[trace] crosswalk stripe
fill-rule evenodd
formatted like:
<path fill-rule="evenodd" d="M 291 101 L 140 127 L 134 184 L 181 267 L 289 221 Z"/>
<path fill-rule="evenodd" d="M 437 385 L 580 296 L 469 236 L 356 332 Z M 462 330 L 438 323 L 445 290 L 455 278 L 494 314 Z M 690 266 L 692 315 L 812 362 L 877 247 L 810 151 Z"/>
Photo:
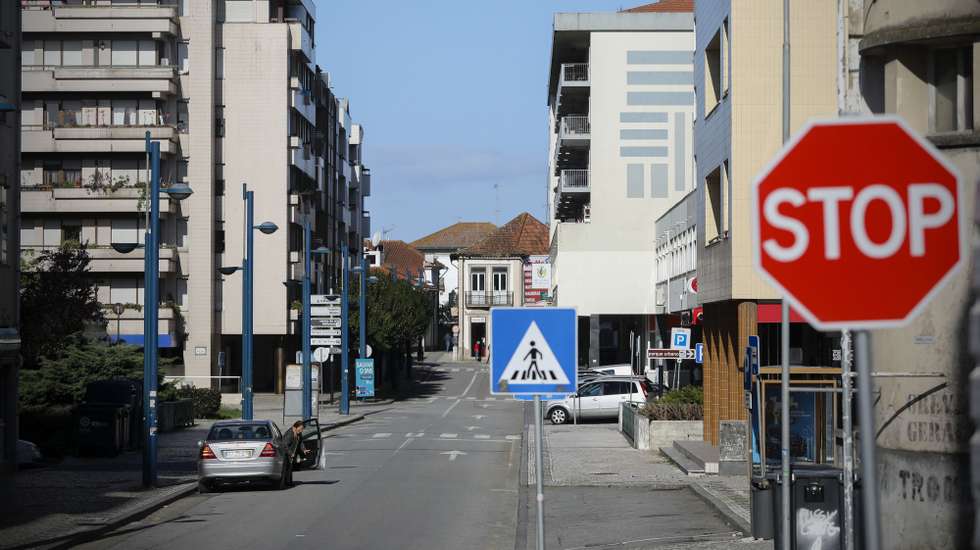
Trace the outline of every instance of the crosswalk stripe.
<path fill-rule="evenodd" d="M 387 438 L 391 436 L 393 434 L 389 433 L 376 433 L 371 437 L 376 438 Z"/>
<path fill-rule="evenodd" d="M 425 436 L 424 432 L 420 432 L 418 433 L 407 433 L 406 436 L 408 438 L 416 438 Z"/>
<path fill-rule="evenodd" d="M 490 435 L 484 434 L 478 434 L 473 436 L 476 439 L 489 439 L 490 437 Z"/>
<path fill-rule="evenodd" d="M 440 438 L 455 438 L 459 435 L 455 433 L 442 433 L 440 436 Z"/>
<path fill-rule="evenodd" d="M 517 435 L 507 435 L 506 438 L 508 440 L 517 440 L 521 439 L 521 436 Z"/>

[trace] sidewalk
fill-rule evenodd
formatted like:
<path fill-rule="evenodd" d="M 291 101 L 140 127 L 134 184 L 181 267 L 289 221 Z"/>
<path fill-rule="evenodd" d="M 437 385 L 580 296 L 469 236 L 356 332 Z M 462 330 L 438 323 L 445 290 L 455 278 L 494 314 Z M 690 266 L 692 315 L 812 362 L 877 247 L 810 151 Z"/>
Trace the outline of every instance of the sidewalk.
<path fill-rule="evenodd" d="M 45 467 L 20 471 L 0 482 L 0 548 L 47 548 L 66 544 L 74 537 L 86 531 L 98 530 L 141 512 L 148 506 L 152 509 L 177 498 L 196 488 L 197 441 L 204 438 L 213 421 L 199 420 L 195 426 L 178 431 L 160 434 L 158 442 L 158 488 L 147 490 L 142 489 L 142 464 L 140 451 L 127 452 L 111 458 L 89 458 L 67 457 L 62 462 Z"/>

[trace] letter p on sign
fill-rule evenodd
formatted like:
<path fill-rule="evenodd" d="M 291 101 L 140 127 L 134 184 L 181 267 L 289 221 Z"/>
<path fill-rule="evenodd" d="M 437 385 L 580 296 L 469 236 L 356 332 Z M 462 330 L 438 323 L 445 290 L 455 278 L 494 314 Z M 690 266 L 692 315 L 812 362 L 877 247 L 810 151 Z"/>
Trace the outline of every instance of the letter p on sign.
<path fill-rule="evenodd" d="M 844 328 L 879 328 L 901 325 L 912 318 L 968 258 L 964 186 L 957 172 L 933 146 L 913 133 L 900 119 L 889 117 L 840 119 L 810 123 L 788 143 L 752 185 L 753 252 L 756 268 L 769 282 L 782 291 L 811 324 L 825 330 Z"/>

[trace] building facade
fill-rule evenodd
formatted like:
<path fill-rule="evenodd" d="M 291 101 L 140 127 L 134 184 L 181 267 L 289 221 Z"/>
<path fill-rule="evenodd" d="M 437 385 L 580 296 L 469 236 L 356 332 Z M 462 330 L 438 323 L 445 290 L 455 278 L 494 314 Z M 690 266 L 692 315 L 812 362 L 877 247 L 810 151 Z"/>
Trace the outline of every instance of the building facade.
<path fill-rule="evenodd" d="M 695 6 L 697 45 L 694 57 L 697 97 L 694 146 L 698 193 L 697 254 L 698 300 L 703 309 L 705 440 L 718 445 L 720 421 L 746 419 L 742 388 L 741 360 L 750 334 L 762 339 L 761 364 L 779 365 L 779 295 L 756 275 L 751 259 L 750 190 L 755 176 L 782 147 L 782 4 L 780 0 L 696 2 Z M 834 0 L 792 3 L 791 22 L 791 126 L 793 133 L 814 116 L 833 116 L 837 113 L 836 63 L 837 9 Z M 823 338 L 794 315 L 791 333 L 791 362 L 796 365 L 831 366 L 831 347 Z"/>
<path fill-rule="evenodd" d="M 20 198 L 19 194 L 20 180 L 20 85 L 20 6 L 13 2 L 0 3 L 0 74 L 5 75 L 0 81 L 0 475 L 16 468 L 16 445 L 18 437 L 17 402 L 20 360 L 19 303 L 19 228 Z"/>
<path fill-rule="evenodd" d="M 631 361 L 631 343 L 637 335 L 644 344 L 658 306 L 655 292 L 656 254 L 652 244 L 655 220 L 694 188 L 693 144 L 694 88 L 694 19 L 690 0 L 669 0 L 617 13 L 561 13 L 555 14 L 548 102 L 550 147 L 548 188 L 549 192 L 550 253 L 553 266 L 553 284 L 550 295 L 559 307 L 576 307 L 579 318 L 579 361 L 593 366 Z"/>
<path fill-rule="evenodd" d="M 315 65 L 315 8 L 311 0 L 236 0 L 111 2 L 100 0 L 23 2 L 23 119 L 21 247 L 25 254 L 72 240 L 88 245 L 101 303 L 126 305 L 116 334 L 116 323 L 109 322 L 110 337 L 142 344 L 142 250 L 120 255 L 111 245 L 142 240 L 147 171 L 143 137 L 146 132 L 162 144 L 162 183 L 186 182 L 194 194 L 183 202 L 161 199 L 160 347 L 181 358 L 188 382 L 208 383 L 208 376 L 240 376 L 242 274 L 220 276 L 217 267 L 241 265 L 244 249 L 242 184 L 255 193 L 255 221 L 273 221 L 279 228 L 273 235 L 255 234 L 255 309 L 264 313 L 255 317 L 255 391 L 272 391 L 276 375 L 299 346 L 298 312 L 290 307 L 298 297 L 298 283 L 303 275 L 303 225 L 309 222 L 319 243 L 334 246 L 334 254 L 317 258 L 315 279 L 326 285 L 339 279 L 339 247 L 346 245 L 356 257 L 365 223 L 364 197 L 369 193 L 369 171 L 362 165 L 363 131 L 351 121 L 346 101 L 334 97 L 325 74 Z M 226 383 L 222 390 L 237 391 Z"/>
<path fill-rule="evenodd" d="M 969 403 L 969 375 L 974 365 L 970 355 L 969 323 L 975 258 L 971 258 L 907 327 L 871 333 L 871 369 L 887 375 L 875 377 L 875 392 L 881 396 L 874 409 L 882 517 L 893 518 L 882 534 L 882 547 L 900 549 L 969 548 L 975 530 L 976 490 L 975 466 L 972 475 L 969 467 L 970 409 L 976 410 L 977 392 Z M 967 206 L 967 220 L 975 220 L 976 185 L 980 178 L 980 114 L 976 110 L 980 89 L 976 77 L 980 55 L 980 10 L 974 1 L 944 0 L 926 3 L 900 0 L 850 0 L 844 25 L 847 35 L 841 108 L 845 116 L 853 114 L 891 114 L 901 116 L 913 130 L 927 139 L 955 166 L 966 184 L 966 195 L 960 198 Z"/>
<path fill-rule="evenodd" d="M 460 277 L 458 284 L 459 307 L 458 324 L 458 347 L 459 359 L 478 359 L 476 344 L 479 343 L 482 356 L 486 360 L 491 328 L 490 309 L 494 307 L 522 307 L 528 304 L 525 292 L 525 271 L 532 258 L 548 255 L 548 227 L 527 213 L 522 213 L 475 244 L 453 255 Z"/>

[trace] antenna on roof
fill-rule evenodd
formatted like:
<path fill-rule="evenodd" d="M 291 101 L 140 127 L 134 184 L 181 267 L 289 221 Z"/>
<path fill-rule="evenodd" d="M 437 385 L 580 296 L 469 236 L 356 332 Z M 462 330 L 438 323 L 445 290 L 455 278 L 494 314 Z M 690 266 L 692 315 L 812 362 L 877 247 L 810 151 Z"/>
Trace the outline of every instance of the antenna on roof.
<path fill-rule="evenodd" d="M 499 205 L 499 184 L 495 183 L 493 185 L 495 196 L 495 202 L 494 215 L 495 225 L 499 226 L 499 216 L 500 212 Z"/>

